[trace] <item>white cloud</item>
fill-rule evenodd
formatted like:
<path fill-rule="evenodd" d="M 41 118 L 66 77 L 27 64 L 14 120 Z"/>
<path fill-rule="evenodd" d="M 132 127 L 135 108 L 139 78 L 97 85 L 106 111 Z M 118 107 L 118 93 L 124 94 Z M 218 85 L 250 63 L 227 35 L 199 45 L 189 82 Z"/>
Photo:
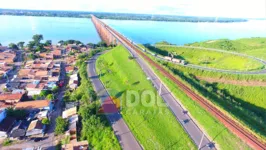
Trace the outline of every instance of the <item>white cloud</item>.
<path fill-rule="evenodd" d="M 13 8 L 30 9 L 53 10 L 73 10 L 92 11 L 115 12 L 139 13 L 160 14 L 185 15 L 198 16 L 210 16 L 233 17 L 261 17 L 259 18 L 266 17 L 266 0 L 136 0 L 132 1 L 120 0 L 0 0 L 5 2 L 1 2 L 1 8 Z"/>

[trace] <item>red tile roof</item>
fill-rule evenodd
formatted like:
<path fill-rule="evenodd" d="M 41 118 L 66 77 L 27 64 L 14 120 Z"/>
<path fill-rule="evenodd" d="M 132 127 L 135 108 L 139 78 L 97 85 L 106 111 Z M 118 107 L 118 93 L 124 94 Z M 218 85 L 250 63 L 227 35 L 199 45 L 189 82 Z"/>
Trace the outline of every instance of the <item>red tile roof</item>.
<path fill-rule="evenodd" d="M 48 107 L 50 102 L 49 100 L 36 100 L 32 101 L 20 102 L 15 105 L 15 108 L 20 109 L 34 109 L 39 108 Z"/>
<path fill-rule="evenodd" d="M 16 94 L 1 94 L 0 97 L 0 101 L 13 100 L 20 100 L 22 98 L 23 94 L 18 93 Z"/>

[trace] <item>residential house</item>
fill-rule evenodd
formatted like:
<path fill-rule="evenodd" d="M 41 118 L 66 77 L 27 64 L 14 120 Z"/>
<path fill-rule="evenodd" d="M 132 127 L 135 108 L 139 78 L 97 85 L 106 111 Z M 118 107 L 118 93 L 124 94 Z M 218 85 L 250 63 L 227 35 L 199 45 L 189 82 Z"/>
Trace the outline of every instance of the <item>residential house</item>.
<path fill-rule="evenodd" d="M 29 111 L 42 110 L 47 110 L 51 111 L 52 110 L 54 105 L 51 101 L 47 100 L 33 100 L 35 101 L 30 101 L 20 102 L 15 105 L 15 108 L 18 109 L 25 109 Z"/>
<path fill-rule="evenodd" d="M 46 110 L 42 110 L 44 111 L 40 111 L 37 115 L 36 117 L 40 120 L 41 120 L 48 117 L 48 112 L 50 111 Z"/>
<path fill-rule="evenodd" d="M 77 107 L 73 107 L 73 108 L 68 109 L 64 111 L 63 110 L 62 117 L 63 118 L 68 118 L 76 114 L 77 114 Z"/>
<path fill-rule="evenodd" d="M 41 53 L 38 55 L 42 58 L 45 58 L 47 60 L 52 60 L 53 58 L 53 54 L 49 53 Z"/>
<path fill-rule="evenodd" d="M 66 68 L 65 66 L 66 73 L 72 73 L 74 71 L 75 67 L 73 66 L 67 66 Z"/>
<path fill-rule="evenodd" d="M 62 150 L 88 150 L 89 146 L 87 141 L 76 141 L 74 142 L 70 142 L 69 144 L 63 145 L 62 146 Z"/>
<path fill-rule="evenodd" d="M 0 124 L 0 137 L 5 137 L 3 138 L 8 137 L 8 134 L 12 128 L 12 126 L 13 126 L 15 122 L 15 118 L 10 117 L 6 117 Z"/>
<path fill-rule="evenodd" d="M 58 49 L 57 49 L 52 52 L 53 56 L 54 59 L 61 58 L 62 54 L 62 50 Z"/>
<path fill-rule="evenodd" d="M 31 121 L 31 122 L 26 132 L 26 136 L 41 136 L 44 132 L 44 126 L 41 122 L 40 120 L 35 120 Z"/>
<path fill-rule="evenodd" d="M 77 102 L 66 102 L 65 104 L 65 108 L 66 110 L 74 107 L 76 107 L 80 104 Z"/>
<path fill-rule="evenodd" d="M 9 137 L 15 138 L 24 137 L 25 135 L 30 122 L 25 120 L 24 121 L 20 120 L 16 122 L 14 126 L 9 135 Z"/>
<path fill-rule="evenodd" d="M 43 89 L 44 91 L 45 89 L 45 83 L 42 83 L 39 81 L 40 82 L 36 81 L 35 83 L 31 83 L 27 84 L 26 89 L 28 92 L 28 96 L 32 96 L 31 97 L 35 95 L 39 95 Z"/>
<path fill-rule="evenodd" d="M 7 51 L 0 52 L 0 62 L 5 62 L 10 65 L 14 64 L 14 62 L 16 58 L 16 53 L 14 51 L 6 50 Z"/>
<path fill-rule="evenodd" d="M 6 109 L 4 108 L 5 109 L 1 109 L 0 112 L 0 124 L 6 117 Z"/>
<path fill-rule="evenodd" d="M 78 75 L 77 74 L 73 74 L 72 76 L 71 74 L 69 81 L 69 85 L 70 89 L 74 90 L 75 89 L 78 87 Z"/>
<path fill-rule="evenodd" d="M 17 103 L 22 99 L 23 95 L 24 94 L 18 93 L 16 94 L 1 94 L 0 97 L 0 101 L 4 102 L 8 104 L 12 104 Z"/>

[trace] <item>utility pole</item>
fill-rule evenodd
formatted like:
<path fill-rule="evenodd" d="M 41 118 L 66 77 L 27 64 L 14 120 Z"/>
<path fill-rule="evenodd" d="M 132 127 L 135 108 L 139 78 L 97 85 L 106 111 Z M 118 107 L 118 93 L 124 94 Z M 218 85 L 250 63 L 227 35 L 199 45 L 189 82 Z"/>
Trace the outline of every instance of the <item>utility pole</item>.
<path fill-rule="evenodd" d="M 198 147 L 198 150 L 202 149 L 201 148 L 202 142 L 203 142 L 204 134 L 203 132 L 202 137 L 200 143 Z"/>

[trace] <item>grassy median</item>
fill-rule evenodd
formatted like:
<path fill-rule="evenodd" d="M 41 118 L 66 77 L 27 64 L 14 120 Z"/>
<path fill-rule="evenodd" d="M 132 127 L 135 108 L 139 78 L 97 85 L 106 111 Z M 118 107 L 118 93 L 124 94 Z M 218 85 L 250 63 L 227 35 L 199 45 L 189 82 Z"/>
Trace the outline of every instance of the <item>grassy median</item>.
<path fill-rule="evenodd" d="M 147 91 L 155 94 L 157 93 L 151 82 L 147 78 L 135 60 L 131 58 L 125 47 L 119 46 L 107 53 L 99 57 L 97 61 L 97 72 L 101 74 L 101 79 L 104 84 L 108 90 L 111 96 L 118 98 L 122 104 L 122 109 L 121 114 L 136 138 L 145 149 L 196 149 L 196 147 L 193 143 L 180 124 L 176 120 L 174 116 L 166 106 L 161 98 L 156 98 L 156 103 L 160 103 L 160 106 L 154 104 L 150 106 L 144 105 L 154 100 L 149 96 L 142 95 Z M 133 108 L 125 104 L 128 102 L 136 102 L 137 98 L 133 96 L 128 97 L 126 96 L 129 91 L 137 92 L 141 97 L 139 102 Z"/>

